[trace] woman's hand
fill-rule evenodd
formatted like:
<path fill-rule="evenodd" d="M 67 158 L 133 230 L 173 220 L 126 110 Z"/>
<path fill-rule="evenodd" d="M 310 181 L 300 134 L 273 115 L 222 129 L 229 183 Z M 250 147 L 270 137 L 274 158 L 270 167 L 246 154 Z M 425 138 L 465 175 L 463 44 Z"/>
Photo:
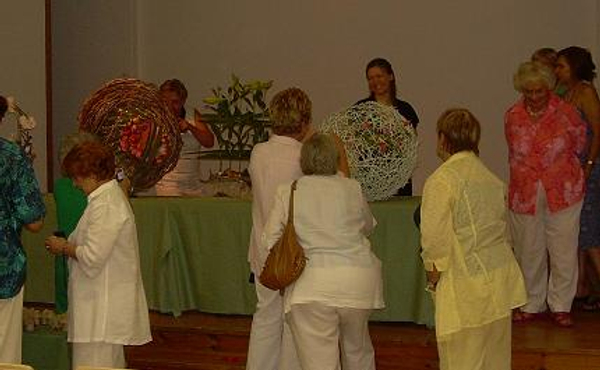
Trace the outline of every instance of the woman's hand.
<path fill-rule="evenodd" d="M 49 252 L 54 255 L 65 255 L 71 257 L 75 257 L 74 251 L 76 246 L 71 245 L 65 238 L 61 237 L 54 236 L 50 236 L 45 239 L 45 246 L 48 251 Z"/>
<path fill-rule="evenodd" d="M 426 271 L 427 283 L 426 290 L 433 292 L 435 292 L 437 284 L 440 278 L 441 273 L 434 267 L 435 268 L 431 271 Z"/>
<path fill-rule="evenodd" d="M 179 128 L 180 132 L 187 132 L 190 128 L 191 125 L 184 119 L 180 119 L 178 123 L 179 124 Z"/>

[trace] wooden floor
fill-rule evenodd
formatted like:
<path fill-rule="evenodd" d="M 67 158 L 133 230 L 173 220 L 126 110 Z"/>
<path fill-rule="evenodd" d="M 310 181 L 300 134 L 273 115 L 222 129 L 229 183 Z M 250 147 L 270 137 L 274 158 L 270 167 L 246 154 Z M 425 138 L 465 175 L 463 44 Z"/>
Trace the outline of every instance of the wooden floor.
<path fill-rule="evenodd" d="M 154 341 L 146 346 L 126 348 L 129 367 L 142 370 L 227 370 L 244 370 L 251 322 L 251 316 L 216 315 L 193 312 L 187 312 L 179 318 L 153 313 L 151 319 Z M 576 311 L 574 315 L 576 325 L 572 328 L 559 328 L 547 319 L 513 326 L 513 370 L 600 370 L 600 312 L 593 313 Z M 439 369 L 434 332 L 426 327 L 407 323 L 371 323 L 371 334 L 376 354 L 377 370 L 406 370 Z"/>

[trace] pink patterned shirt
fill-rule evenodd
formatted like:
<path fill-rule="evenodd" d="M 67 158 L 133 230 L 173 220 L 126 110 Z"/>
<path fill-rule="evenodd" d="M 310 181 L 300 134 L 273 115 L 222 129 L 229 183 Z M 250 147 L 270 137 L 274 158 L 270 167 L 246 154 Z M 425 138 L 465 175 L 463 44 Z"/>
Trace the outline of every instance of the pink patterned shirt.
<path fill-rule="evenodd" d="M 585 180 L 579 157 L 584 148 L 586 140 L 586 124 L 573 106 L 552 94 L 546 112 L 535 122 L 531 120 L 522 99 L 509 109 L 505 116 L 505 132 L 509 153 L 510 180 L 509 187 L 509 208 L 516 213 L 535 215 L 537 189 L 539 181 L 545 190 L 550 212 L 556 212 L 575 204 L 583 198 Z"/>

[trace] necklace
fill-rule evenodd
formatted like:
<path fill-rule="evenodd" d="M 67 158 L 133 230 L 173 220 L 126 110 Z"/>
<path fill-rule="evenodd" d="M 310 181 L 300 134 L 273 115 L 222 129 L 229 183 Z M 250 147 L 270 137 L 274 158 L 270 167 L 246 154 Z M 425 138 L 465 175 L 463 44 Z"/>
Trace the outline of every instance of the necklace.
<path fill-rule="evenodd" d="M 544 108 L 537 111 L 535 111 L 528 106 L 526 106 L 526 110 L 529 115 L 535 120 L 536 120 L 546 112 L 547 108 L 548 107 L 544 107 Z"/>

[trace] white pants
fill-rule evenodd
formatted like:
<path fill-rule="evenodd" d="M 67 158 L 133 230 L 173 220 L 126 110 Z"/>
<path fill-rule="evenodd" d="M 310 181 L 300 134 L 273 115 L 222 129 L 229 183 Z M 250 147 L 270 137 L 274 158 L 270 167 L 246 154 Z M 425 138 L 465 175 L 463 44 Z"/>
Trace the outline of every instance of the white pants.
<path fill-rule="evenodd" d="M 374 351 L 369 334 L 368 321 L 371 311 L 370 309 L 361 309 L 330 307 L 320 303 L 292 304 L 290 311 L 286 317 L 289 322 L 303 370 L 340 370 L 340 357 L 343 370 L 375 370 L 375 365 Z"/>
<path fill-rule="evenodd" d="M 474 328 L 468 328 L 449 335 L 442 341 L 438 341 L 438 350 L 440 361 L 440 370 L 511 370 L 511 318 L 509 316 L 483 326 Z"/>
<path fill-rule="evenodd" d="M 72 343 L 72 369 L 75 370 L 80 366 L 89 366 L 113 368 L 125 368 L 126 364 L 124 354 L 124 350 L 123 345 L 101 342 L 92 342 L 88 343 Z"/>
<path fill-rule="evenodd" d="M 578 241 L 580 217 L 582 202 L 578 202 L 570 207 L 551 214 L 547 205 L 545 190 L 539 185 L 537 194 L 536 215 L 509 213 L 511 229 L 513 236 L 516 257 L 522 269 L 528 295 L 528 303 L 521 309 L 525 312 L 534 313 L 546 311 L 547 304 L 552 312 L 570 312 L 573 299 L 577 289 L 578 265 Z"/>
<path fill-rule="evenodd" d="M 300 366 L 289 327 L 284 319 L 283 308 L 283 298 L 278 291 L 274 291 L 269 289 L 264 286 L 256 279 L 255 285 L 258 302 L 256 311 L 253 317 L 250 335 L 249 347 L 246 368 L 248 370 L 301 370 Z"/>
<path fill-rule="evenodd" d="M 23 321 L 22 317 L 23 309 L 23 287 L 15 297 L 7 299 L 0 299 L 0 363 L 13 363 L 20 364 L 22 360 L 22 329 Z"/>

